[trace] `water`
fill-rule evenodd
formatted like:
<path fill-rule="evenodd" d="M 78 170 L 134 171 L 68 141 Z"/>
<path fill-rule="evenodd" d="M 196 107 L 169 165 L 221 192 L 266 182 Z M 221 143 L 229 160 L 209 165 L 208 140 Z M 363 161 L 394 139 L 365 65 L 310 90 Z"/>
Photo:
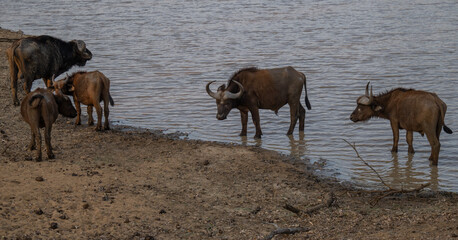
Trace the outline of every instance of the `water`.
<path fill-rule="evenodd" d="M 458 5 L 455 0 L 373 1 L 349 1 L 339 0 L 317 1 L 243 1 L 239 0 L 201 1 L 94 0 L 76 1 L 65 0 L 60 2 L 42 0 L 28 1 L 2 0 L 0 11 L 0 27 L 23 31 L 28 34 L 56 36 L 65 40 L 82 39 L 95 56 L 82 70 L 100 70 L 111 79 L 111 93 L 117 104 L 111 110 L 112 123 L 188 133 L 188 138 L 253 145 L 293 155 L 321 167 L 324 174 L 365 187 L 381 186 L 375 174 L 358 159 L 354 151 L 342 139 L 355 143 L 361 156 L 374 167 L 389 184 L 407 188 L 431 181 L 433 190 L 458 191 L 458 140 L 457 71 Z M 214 79 L 221 85 L 238 69 L 251 66 L 266 68 L 282 67 L 288 64 L 305 73 L 312 110 L 307 112 L 305 133 L 299 137 L 298 125 L 292 139 L 285 136 L 289 126 L 289 109 L 286 105 L 277 116 L 270 110 L 260 111 L 263 140 L 253 140 L 254 128 L 250 118 L 247 138 L 238 137 L 241 128 L 239 112 L 235 109 L 224 122 L 216 120 L 216 104 L 205 92 L 205 84 Z M 357 97 L 362 94 L 367 81 L 372 82 L 375 94 L 398 86 L 436 92 L 448 106 L 445 123 L 456 132 L 451 135 L 442 133 L 439 167 L 429 166 L 430 147 L 426 138 L 414 133 L 415 155 L 408 155 L 404 131 L 400 132 L 399 154 L 391 155 L 392 135 L 388 120 L 374 119 L 364 123 L 352 123 L 349 119 Z M 43 82 L 36 81 L 35 87 Z M 82 69 L 74 68 L 70 72 Z"/>

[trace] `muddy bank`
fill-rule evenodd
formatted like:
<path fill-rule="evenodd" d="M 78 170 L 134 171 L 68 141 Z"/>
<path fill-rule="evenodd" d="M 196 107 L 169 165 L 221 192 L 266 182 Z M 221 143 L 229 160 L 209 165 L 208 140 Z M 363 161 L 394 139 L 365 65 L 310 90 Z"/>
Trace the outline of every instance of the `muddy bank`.
<path fill-rule="evenodd" d="M 30 137 L 30 129 L 20 116 L 18 107 L 13 106 L 7 77 L 8 69 L 5 50 L 14 39 L 20 38 L 22 34 L 0 29 L 0 236 L 4 239 L 261 239 L 277 228 L 305 227 L 309 230 L 291 235 L 278 235 L 273 239 L 452 239 L 458 237 L 458 207 L 456 194 L 428 192 L 417 194 L 398 194 L 381 200 L 373 208 L 369 203 L 377 194 L 346 188 L 327 180 L 318 178 L 302 164 L 275 152 L 253 147 L 238 146 L 208 142 L 180 140 L 173 136 L 164 135 L 160 132 L 112 125 L 112 131 L 96 132 L 83 121 L 83 125 L 74 127 L 74 119 L 59 118 L 53 127 L 52 138 L 56 159 L 48 160 L 45 153 L 43 162 L 35 162 L 30 160 L 33 153 L 26 150 Z M 309 214 L 303 212 L 328 201 L 330 192 L 334 193 L 335 201 Z M 23 98 L 24 94 L 21 88 L 18 97 Z"/>

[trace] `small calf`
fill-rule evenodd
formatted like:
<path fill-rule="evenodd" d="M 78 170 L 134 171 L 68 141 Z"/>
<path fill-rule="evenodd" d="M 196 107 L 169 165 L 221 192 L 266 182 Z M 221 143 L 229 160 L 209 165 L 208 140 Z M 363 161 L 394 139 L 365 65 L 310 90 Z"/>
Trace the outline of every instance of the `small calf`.
<path fill-rule="evenodd" d="M 110 129 L 108 120 L 109 112 L 108 102 L 114 107 L 114 102 L 109 92 L 110 84 L 110 80 L 102 73 L 98 71 L 94 71 L 92 72 L 78 72 L 74 73 L 70 76 L 68 76 L 64 79 L 54 82 L 54 87 L 56 90 L 60 90 L 65 94 L 72 95 L 76 107 L 77 113 L 76 125 L 80 125 L 81 121 L 80 117 L 81 113 L 80 103 L 87 105 L 88 121 L 88 125 L 93 125 L 94 121 L 92 115 L 93 105 L 96 109 L 98 120 L 95 130 L 98 131 L 102 130 L 101 124 L 102 120 L 102 109 L 99 102 L 104 101 L 104 114 L 105 118 L 104 129 L 106 130 Z"/>
<path fill-rule="evenodd" d="M 42 158 L 41 149 L 41 137 L 39 129 L 45 127 L 45 142 L 47 150 L 48 159 L 52 159 L 55 157 L 52 151 L 51 142 L 51 133 L 52 125 L 60 114 L 64 116 L 73 118 L 77 115 L 76 111 L 71 102 L 70 99 L 59 91 L 54 94 L 48 90 L 39 88 L 34 91 L 29 93 L 23 100 L 21 104 L 21 114 L 25 122 L 27 122 L 30 126 L 32 135 L 31 142 L 29 146 L 30 151 L 37 147 L 37 154 L 35 160 L 40 162 Z"/>

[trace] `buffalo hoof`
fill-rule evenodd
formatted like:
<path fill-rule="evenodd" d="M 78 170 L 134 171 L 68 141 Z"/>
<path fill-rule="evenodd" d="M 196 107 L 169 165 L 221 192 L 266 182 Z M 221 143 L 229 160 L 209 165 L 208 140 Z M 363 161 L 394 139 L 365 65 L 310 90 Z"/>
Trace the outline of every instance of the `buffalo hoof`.
<path fill-rule="evenodd" d="M 246 131 L 244 134 L 243 132 L 238 135 L 240 136 L 247 136 L 247 135 Z"/>
<path fill-rule="evenodd" d="M 97 126 L 95 129 L 95 131 L 99 132 L 103 130 L 102 129 L 101 126 Z"/>
<path fill-rule="evenodd" d="M 20 104 L 18 100 L 14 100 L 13 104 L 15 105 L 13 106 L 19 106 Z"/>
<path fill-rule="evenodd" d="M 56 156 L 52 153 L 50 154 L 48 154 L 48 159 L 54 159 L 55 157 Z"/>
<path fill-rule="evenodd" d="M 397 147 L 396 149 L 394 148 L 390 151 L 393 153 L 397 153 L 398 151 Z"/>
<path fill-rule="evenodd" d="M 88 126 L 93 126 L 94 124 L 94 122 L 93 121 L 89 121 L 88 124 Z"/>
<path fill-rule="evenodd" d="M 104 129 L 105 130 L 110 130 L 110 127 L 109 126 L 105 126 Z"/>
<path fill-rule="evenodd" d="M 39 156 L 34 159 L 36 162 L 41 162 L 42 160 L 41 156 Z"/>
<path fill-rule="evenodd" d="M 261 135 L 256 135 L 255 134 L 254 139 L 261 139 Z"/>

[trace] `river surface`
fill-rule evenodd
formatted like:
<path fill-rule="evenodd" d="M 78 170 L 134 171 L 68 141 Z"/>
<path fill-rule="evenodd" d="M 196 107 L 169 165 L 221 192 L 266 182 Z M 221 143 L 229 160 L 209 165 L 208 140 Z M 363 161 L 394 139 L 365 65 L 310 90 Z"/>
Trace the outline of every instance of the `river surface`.
<path fill-rule="evenodd" d="M 188 138 L 259 146 L 297 157 L 318 167 L 323 174 L 363 187 L 381 187 L 380 180 L 357 156 L 344 139 L 355 144 L 362 157 L 391 185 L 406 188 L 429 182 L 431 189 L 458 192 L 458 53 L 458 3 L 454 0 L 372 1 L 368 0 L 286 1 L 282 0 L 262 1 L 229 0 L 211 1 L 81 0 L 50 1 L 46 0 L 2 0 L 0 10 L 0 27 L 35 35 L 47 34 L 66 40 L 83 39 L 95 57 L 82 68 L 72 68 L 70 72 L 81 70 L 100 70 L 111 79 L 111 92 L 116 104 L 111 110 L 111 122 L 157 130 L 163 130 L 167 133 L 180 131 L 186 133 Z M 248 137 L 238 137 L 241 128 L 239 111 L 233 110 L 225 121 L 217 121 L 215 101 L 206 94 L 205 86 L 208 81 L 216 80 L 213 91 L 239 69 L 252 66 L 263 68 L 291 66 L 307 75 L 307 89 L 312 108 L 306 115 L 306 128 L 304 134 L 299 134 L 297 125 L 293 137 L 285 136 L 289 126 L 289 106 L 283 107 L 276 116 L 271 110 L 261 110 L 262 140 L 254 140 L 254 126 L 249 118 Z M 363 94 L 367 81 L 372 83 L 375 94 L 399 87 L 412 88 L 435 92 L 448 106 L 445 122 L 455 133 L 451 135 L 442 132 L 439 167 L 429 166 L 430 147 L 426 138 L 414 133 L 415 155 L 408 154 L 404 130 L 400 132 L 399 153 L 391 154 L 392 134 L 389 122 L 380 118 L 363 123 L 353 123 L 348 119 L 356 104 L 357 97 Z M 34 86 L 41 86 L 43 81 L 35 81 Z"/>

